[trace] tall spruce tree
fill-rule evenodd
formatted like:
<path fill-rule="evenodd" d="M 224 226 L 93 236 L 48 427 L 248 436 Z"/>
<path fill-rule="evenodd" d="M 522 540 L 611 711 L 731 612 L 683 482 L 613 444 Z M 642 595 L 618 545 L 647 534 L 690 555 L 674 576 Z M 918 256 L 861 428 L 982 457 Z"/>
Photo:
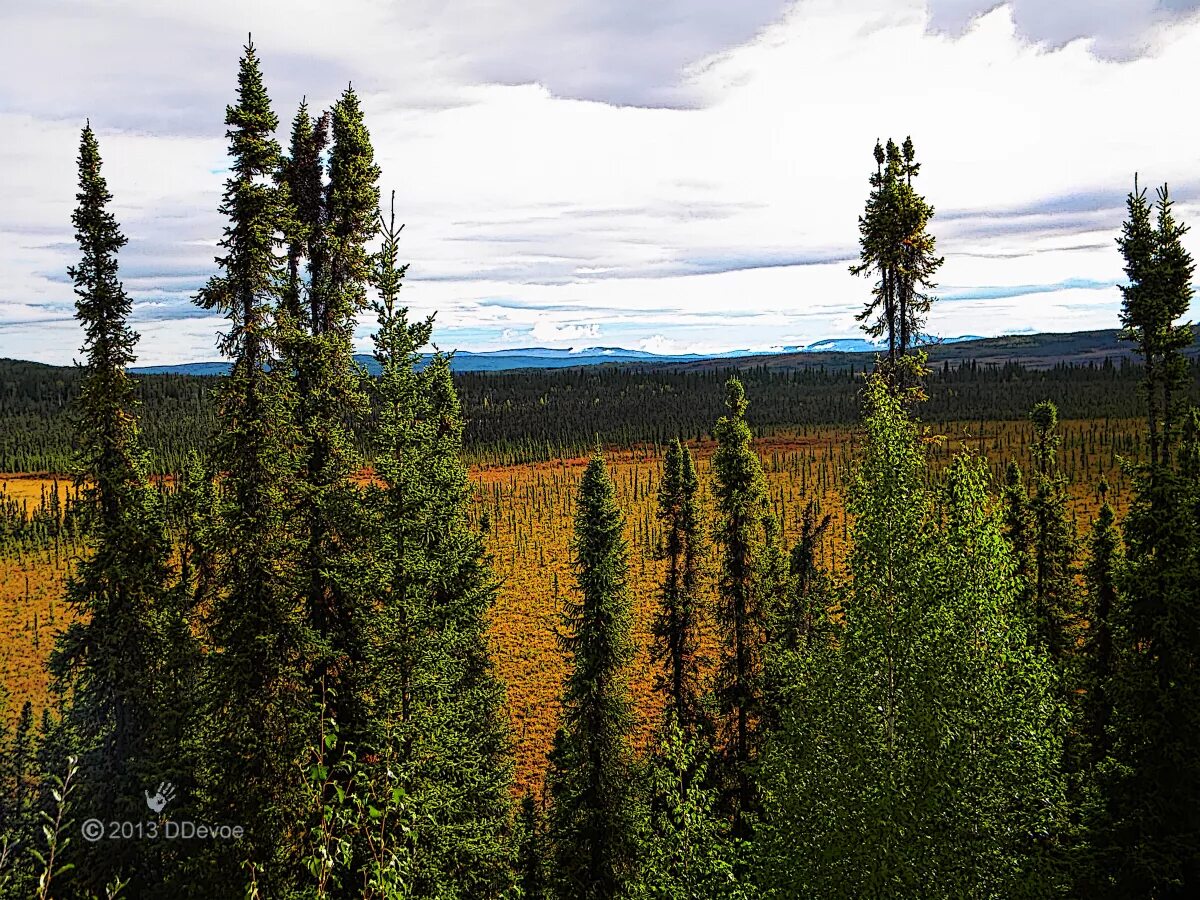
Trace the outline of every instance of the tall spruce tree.
<path fill-rule="evenodd" d="M 1057 887 L 1040 845 L 1056 833 L 1063 794 L 1058 768 L 1061 749 L 1049 659 L 1030 644 L 1025 618 L 1017 607 L 1013 560 L 985 491 L 986 469 L 981 460 L 959 457 L 951 466 L 942 492 L 930 489 L 918 430 L 889 384 L 878 374 L 867 384 L 866 443 L 852 485 L 848 506 L 853 517 L 849 572 L 835 634 L 797 658 L 780 724 L 770 737 L 761 764 L 765 819 L 756 855 L 769 896 L 857 897 L 862 896 L 1044 896 Z"/>
<path fill-rule="evenodd" d="M 159 776 L 175 747 L 165 746 L 158 721 L 172 699 L 163 696 L 165 651 L 163 602 L 171 579 L 170 552 L 159 494 L 147 480 L 147 459 L 139 437 L 134 386 L 125 369 L 133 361 L 137 335 L 126 322 L 132 306 L 118 278 L 117 253 L 127 242 L 108 206 L 112 198 L 102 174 L 98 143 L 90 125 L 82 130 L 78 160 L 79 181 L 78 204 L 72 218 L 81 254 L 80 263 L 70 269 L 77 295 L 76 316 L 84 328 L 86 365 L 75 417 L 79 444 L 75 475 L 91 547 L 67 580 L 65 600 L 74 610 L 74 620 L 57 641 L 50 664 L 58 688 L 67 695 L 65 726 L 79 756 L 85 794 L 79 803 L 93 816 L 107 820 L 133 817 L 144 802 L 142 790 Z M 97 889 L 132 862 L 133 848 L 121 846 L 90 854 L 86 872 L 78 873 L 82 882 Z"/>
<path fill-rule="evenodd" d="M 1128 216 L 1117 242 L 1125 261 L 1125 272 L 1129 283 L 1122 286 L 1122 338 L 1134 342 L 1143 360 L 1149 432 L 1149 464 L 1151 473 L 1170 462 L 1173 442 L 1178 440 L 1179 402 L 1182 385 L 1187 381 L 1187 368 L 1180 351 L 1194 342 L 1191 324 L 1179 322 L 1188 314 L 1192 295 L 1191 280 L 1196 266 L 1181 242 L 1189 227 L 1176 221 L 1167 185 L 1160 187 L 1154 211 L 1150 206 L 1144 188 L 1139 190 L 1135 175 L 1135 188 L 1127 197 Z"/>
<path fill-rule="evenodd" d="M 655 641 L 651 658 L 663 667 L 656 679 L 656 688 L 663 695 L 666 709 L 673 711 L 680 728 L 690 737 L 702 718 L 700 706 L 700 632 L 702 611 L 699 594 L 702 561 L 704 556 L 701 512 L 697 495 L 699 483 L 690 450 L 677 439 L 668 446 L 663 477 L 658 494 L 658 515 L 665 532 L 662 552 L 667 564 L 660 605 L 653 627 Z"/>
<path fill-rule="evenodd" d="M 875 275 L 872 297 L 858 317 L 868 335 L 876 338 L 887 335 L 887 367 L 894 367 L 919 338 L 932 301 L 928 291 L 936 286 L 932 278 L 945 259 L 934 256 L 935 238 L 926 230 L 935 210 L 912 188 L 912 180 L 920 171 L 910 136 L 901 147 L 889 139 L 885 147 L 877 141 L 874 152 L 877 169 L 870 177 L 871 191 L 863 214 L 859 219 L 860 241 L 860 262 L 849 269 L 853 275 Z"/>
<path fill-rule="evenodd" d="M 215 848 L 219 860 L 202 865 L 195 878 L 208 880 L 207 891 L 229 891 L 249 878 L 262 891 L 279 894 L 293 877 L 304 801 L 304 763 L 314 722 L 307 677 L 313 642 L 298 602 L 299 549 L 292 526 L 297 507 L 298 436 L 290 372 L 279 361 L 279 328 L 276 315 L 287 287 L 286 258 L 279 252 L 292 215 L 286 187 L 272 182 L 280 169 L 280 149 L 273 136 L 278 123 L 270 104 L 253 44 L 248 43 L 240 63 L 236 104 L 228 107 L 225 118 L 231 163 L 220 209 L 227 221 L 217 262 L 222 272 L 212 277 L 195 299 L 200 306 L 224 312 L 231 326 L 220 340 L 220 349 L 233 363 L 219 394 L 221 429 L 214 453 L 222 474 L 220 548 L 208 626 L 214 650 L 208 657 L 205 713 L 197 728 L 202 754 L 198 806 L 213 821 L 239 824 L 246 830 L 243 841 Z"/>
<path fill-rule="evenodd" d="M 419 895 L 486 898 L 501 895 L 509 886 L 513 861 L 509 838 L 512 766 L 505 710 L 505 692 L 488 655 L 487 618 L 497 590 L 480 538 L 468 525 L 470 488 L 461 456 L 464 419 L 450 373 L 449 358 L 441 355 L 420 370 L 418 352 L 431 337 L 432 319 L 411 323 L 397 299 L 406 267 L 397 264 L 399 231 L 393 216 L 383 229 L 383 246 L 373 261 L 379 326 L 374 340 L 381 373 L 377 388 L 376 473 L 382 484 L 369 490 L 367 507 L 376 511 L 370 616 L 367 695 L 372 726 L 367 741 L 387 745 L 400 771 L 400 783 L 419 815 L 418 824 L 397 838 L 410 845 L 414 861 L 414 889 Z"/>
<path fill-rule="evenodd" d="M 1118 601 L 1117 586 L 1123 554 L 1120 531 L 1116 524 L 1115 514 L 1107 499 L 1108 484 L 1102 480 L 1099 487 L 1102 504 L 1091 530 L 1088 545 L 1088 557 L 1084 571 L 1087 589 L 1087 608 L 1085 617 L 1089 623 L 1082 655 L 1085 662 L 1086 717 L 1085 726 L 1089 750 L 1089 761 L 1094 765 L 1107 756 L 1112 702 L 1110 694 L 1116 663 L 1113 630 Z"/>
<path fill-rule="evenodd" d="M 751 768 L 757 755 L 762 692 L 762 652 L 765 639 L 765 610 L 769 606 L 771 589 L 779 586 L 780 572 L 769 571 L 778 530 L 770 504 L 761 463 L 752 446 L 752 434 L 745 417 L 748 405 L 742 383 L 734 377 L 726 384 L 727 415 L 722 417 L 713 430 L 718 444 L 713 458 L 714 492 L 718 517 L 715 533 L 720 559 L 717 613 L 722 649 L 715 687 L 724 788 L 736 838 L 746 838 L 750 831 L 749 817 L 755 806 Z"/>
<path fill-rule="evenodd" d="M 1033 453 L 1035 466 L 1033 495 L 1029 500 L 1032 552 L 1032 613 L 1039 637 L 1055 659 L 1062 662 L 1076 654 L 1081 636 L 1081 598 L 1076 576 L 1077 537 L 1074 525 L 1069 516 L 1069 499 L 1066 478 L 1057 464 L 1057 407 L 1050 401 L 1042 401 L 1035 405 L 1029 416 L 1034 428 Z"/>
<path fill-rule="evenodd" d="M 562 695 L 562 722 L 551 753 L 547 781 L 552 802 L 549 833 L 558 895 L 563 898 L 613 898 L 622 896 L 638 873 L 634 763 L 629 741 L 633 717 L 626 670 L 633 657 L 631 606 L 627 591 L 627 549 L 623 533 L 624 518 L 616 503 L 615 490 L 599 451 L 591 459 L 581 481 L 575 517 L 574 566 L 580 596 L 564 600 L 562 644 L 570 659 L 570 669 Z"/>
<path fill-rule="evenodd" d="M 298 512 L 305 542 L 300 564 L 309 620 L 322 648 L 312 674 L 314 695 L 324 694 L 344 736 L 354 742 L 366 729 L 362 702 L 366 641 L 360 609 L 362 600 L 349 585 L 363 561 L 358 558 L 363 518 L 360 493 L 350 478 L 359 465 L 354 434 L 366 421 L 370 407 L 363 387 L 364 373 L 353 358 L 353 335 L 359 313 L 365 309 L 372 265 L 365 246 L 375 235 L 379 204 L 378 168 L 356 93 L 348 87 L 332 110 L 328 182 L 322 189 L 321 152 L 325 144 L 324 116 L 312 123 L 303 105 L 294 122 L 291 157 L 281 168 L 293 205 L 284 308 L 291 312 L 287 359 L 293 369 L 297 399 L 296 417 L 302 441 L 302 500 Z M 299 283 L 299 258 L 307 252 L 309 275 L 307 284 Z"/>
<path fill-rule="evenodd" d="M 1031 520 L 1030 499 L 1019 464 L 1010 460 L 1006 466 L 1003 493 L 1003 532 L 1012 550 L 1018 579 L 1018 600 L 1021 608 L 1026 610 L 1032 616 L 1035 579 L 1033 525 Z"/>
<path fill-rule="evenodd" d="M 1101 768 L 1105 805 L 1093 828 L 1100 859 L 1099 879 L 1112 897 L 1185 897 L 1200 889 L 1200 761 L 1193 749 L 1200 744 L 1200 478 L 1193 464 L 1196 438 L 1190 429 L 1180 448 L 1177 401 L 1181 380 L 1181 349 L 1191 342 L 1191 326 L 1179 322 L 1189 308 L 1194 264 L 1180 241 L 1187 228 L 1175 221 L 1166 185 L 1159 191 L 1156 223 L 1152 225 L 1149 204 L 1136 186 L 1127 199 L 1129 215 L 1118 243 L 1125 259 L 1129 284 L 1123 288 L 1122 320 L 1126 336 L 1137 343 L 1145 369 L 1150 458 L 1136 472 L 1134 495 L 1123 529 L 1127 558 L 1117 582 L 1116 664 L 1111 686 L 1110 755 Z"/>

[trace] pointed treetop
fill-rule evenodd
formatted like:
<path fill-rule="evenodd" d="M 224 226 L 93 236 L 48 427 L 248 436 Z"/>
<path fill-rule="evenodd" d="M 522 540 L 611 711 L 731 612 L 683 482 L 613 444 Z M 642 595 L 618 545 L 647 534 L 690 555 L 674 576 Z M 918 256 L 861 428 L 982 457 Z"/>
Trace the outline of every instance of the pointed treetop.
<path fill-rule="evenodd" d="M 735 417 L 743 417 L 748 405 L 743 384 L 738 378 L 734 377 L 729 380 L 726 385 L 726 396 L 725 403 Z"/>

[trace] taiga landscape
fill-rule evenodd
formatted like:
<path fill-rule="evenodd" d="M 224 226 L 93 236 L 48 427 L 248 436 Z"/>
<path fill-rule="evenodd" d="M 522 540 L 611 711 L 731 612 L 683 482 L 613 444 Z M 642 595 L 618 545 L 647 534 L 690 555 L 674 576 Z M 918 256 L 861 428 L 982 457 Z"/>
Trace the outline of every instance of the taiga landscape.
<path fill-rule="evenodd" d="M 472 110 L 530 82 L 574 115 L 726 112 L 765 54 L 803 47 L 809 26 L 857 54 L 889 32 L 971 71 L 983 46 L 1022 67 L 1099 67 L 1116 86 L 1166 59 L 1200 34 L 1191 7 L 1120 25 L 1146 29 L 1136 47 L 1115 31 L 1047 33 L 1010 3 L 953 26 L 942 4 L 916 3 L 898 20 L 806 2 L 721 18 L 705 3 L 673 5 L 663 22 L 581 3 L 520 27 L 670 35 L 671 78 L 588 43 L 603 77 L 532 50 L 511 77 L 479 70 L 456 101 L 395 86 L 394 59 L 366 35 L 371 23 L 398 41 L 397 19 L 354 3 L 362 72 L 332 50 L 299 53 L 278 21 L 218 51 L 173 12 L 152 26 L 126 10 L 105 21 L 120 41 L 158 28 L 179 52 L 211 61 L 224 103 L 194 122 L 135 118 L 83 79 L 65 86 L 98 109 L 69 123 L 69 177 L 38 187 L 64 219 L 10 240 L 0 318 L 0 898 L 500 898 L 611 900 L 841 898 L 1186 898 L 1200 890 L 1200 328 L 1196 327 L 1195 160 L 1169 156 L 1159 135 L 1128 144 L 1029 207 L 953 197 L 955 158 L 937 112 L 882 105 L 853 156 L 787 169 L 815 206 L 824 179 L 853 186 L 845 209 L 822 208 L 827 235 L 802 228 L 717 248 L 708 229 L 776 207 L 708 186 L 669 213 L 681 235 L 664 237 L 645 222 L 667 220 L 619 192 L 658 171 L 642 201 L 691 181 L 646 153 L 645 169 L 604 171 L 614 195 L 592 211 L 626 218 L 627 237 L 588 228 L 589 201 L 539 201 L 529 223 L 485 191 L 448 200 L 456 236 L 431 223 L 430 196 L 403 154 Z M 705 285 L 749 272 L 816 282 L 772 282 L 710 302 Z M 164 71 L 154 53 L 103 60 L 115 80 Z M 195 166 L 210 210 L 180 205 L 169 184 Z M 481 27 L 424 13 L 416 43 Z M 179 86 L 136 88 L 210 102 L 180 62 Z M 495 61 L 483 39 L 433 56 Z M 45 25 L 31 12 L 11 15 L 36 44 Z"/>

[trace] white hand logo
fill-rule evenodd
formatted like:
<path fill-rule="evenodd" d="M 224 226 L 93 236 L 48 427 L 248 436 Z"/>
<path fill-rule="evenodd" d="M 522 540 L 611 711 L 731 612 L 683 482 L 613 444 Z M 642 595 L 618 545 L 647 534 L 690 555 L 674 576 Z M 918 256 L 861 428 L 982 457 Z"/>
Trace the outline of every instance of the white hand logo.
<path fill-rule="evenodd" d="M 148 790 L 144 792 L 148 807 L 155 813 L 161 813 L 162 809 L 175 797 L 175 787 L 169 782 L 163 782 L 158 786 L 157 793 L 152 796 Z"/>

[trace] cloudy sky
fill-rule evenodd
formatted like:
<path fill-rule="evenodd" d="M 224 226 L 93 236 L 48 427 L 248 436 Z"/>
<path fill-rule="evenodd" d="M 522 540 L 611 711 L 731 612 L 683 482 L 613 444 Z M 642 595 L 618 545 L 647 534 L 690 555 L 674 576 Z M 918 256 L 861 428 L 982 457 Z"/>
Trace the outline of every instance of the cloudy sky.
<path fill-rule="evenodd" d="M 323 108 L 351 81 L 362 97 L 387 192 L 394 190 L 409 273 L 404 297 L 418 314 L 437 310 L 436 342 L 444 349 L 613 346 L 671 352 L 757 349 L 858 335 L 854 317 L 870 286 L 849 274 L 876 138 L 913 136 L 923 167 L 919 185 L 937 211 L 932 228 L 946 257 L 930 330 L 943 336 L 1116 327 L 1122 264 L 1113 242 L 1135 171 L 1151 186 L 1168 181 L 1183 219 L 1200 225 L 1200 120 L 1190 99 L 1200 78 L 1200 0 L 878 0 L 344 0 L 338 3 L 211 0 L 205 3 L 17 1 L 0 4 L 0 167 L 0 355 L 65 364 L 79 354 L 67 268 L 76 258 L 71 226 L 78 131 L 88 116 L 99 135 L 116 213 L 129 240 L 120 260 L 146 365 L 212 359 L 221 319 L 189 301 L 212 270 L 226 155 L 223 121 L 245 35 L 252 31 L 277 113 L 286 128 L 302 96 Z M 363 317 L 358 344 L 368 350 L 371 322 Z M 1200 226 L 1187 240 L 1200 258 Z"/>

